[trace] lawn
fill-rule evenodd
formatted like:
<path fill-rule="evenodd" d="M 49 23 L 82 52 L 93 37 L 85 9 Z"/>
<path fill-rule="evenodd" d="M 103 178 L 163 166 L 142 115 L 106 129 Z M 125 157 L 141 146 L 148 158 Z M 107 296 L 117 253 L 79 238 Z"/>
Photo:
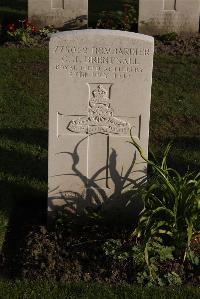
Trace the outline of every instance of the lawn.
<path fill-rule="evenodd" d="M 12 215 L 12 211 L 17 214 L 18 208 L 23 210 L 24 204 L 32 206 L 33 212 L 37 214 L 36 209 L 41 207 L 41 199 L 45 204 L 47 189 L 47 147 L 48 139 L 47 135 L 48 103 L 48 51 L 44 50 L 30 49 L 26 50 L 2 49 L 1 47 L 0 52 L 1 59 L 0 64 L 1 71 L 0 82 L 0 103 L 1 117 L 0 134 L 1 138 L 0 145 L 1 149 L 0 162 L 1 194 L 1 232 L 5 231 L 5 225 L 7 222 L 7 215 Z M 22 206 L 17 202 L 22 201 Z M 1 233 L 0 240 L 4 237 Z"/>
<path fill-rule="evenodd" d="M 198 299 L 200 295 L 200 291 L 199 288 L 184 287 L 162 288 L 143 288 L 136 286 L 122 285 L 118 286 L 114 286 L 105 284 L 89 283 L 78 283 L 70 284 L 41 281 L 32 282 L 22 281 L 11 282 L 5 281 L 0 281 L 0 288 L 1 290 L 0 299 L 7 299 L 11 298 L 13 299 L 17 298 L 24 299 L 34 299 L 38 298 L 47 299 L 61 299 L 65 298 L 74 299 L 78 298 L 87 299 L 104 299 L 102 298 L 111 299 L 115 299 L 119 298 L 128 299 L 145 299 L 149 298 L 156 299 L 190 299 L 188 298 Z"/>

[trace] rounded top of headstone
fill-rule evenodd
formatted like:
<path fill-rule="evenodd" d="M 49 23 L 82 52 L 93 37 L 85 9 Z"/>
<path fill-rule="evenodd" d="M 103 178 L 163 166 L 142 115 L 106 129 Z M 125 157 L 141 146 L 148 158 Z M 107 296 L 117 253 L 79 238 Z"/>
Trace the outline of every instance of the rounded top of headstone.
<path fill-rule="evenodd" d="M 70 38 L 87 37 L 93 37 L 93 38 L 101 36 L 103 38 L 110 36 L 111 37 L 119 37 L 130 38 L 139 40 L 153 43 L 154 42 L 154 38 L 151 36 L 137 33 L 124 31 L 117 30 L 103 29 L 86 29 L 82 30 L 79 30 L 65 31 L 53 34 L 52 33 L 51 40 L 56 39 Z"/>

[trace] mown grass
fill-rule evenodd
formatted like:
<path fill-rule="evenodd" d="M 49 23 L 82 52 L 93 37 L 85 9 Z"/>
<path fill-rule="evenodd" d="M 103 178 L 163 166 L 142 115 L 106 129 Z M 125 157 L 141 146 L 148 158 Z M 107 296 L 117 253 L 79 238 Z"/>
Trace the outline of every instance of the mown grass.
<path fill-rule="evenodd" d="M 46 210 L 47 182 L 48 113 L 48 49 L 12 49 L 0 48 L 0 67 L 1 71 L 0 80 L 0 112 L 1 116 L 0 129 L 0 186 L 1 190 L 0 213 L 0 240 L 2 244 L 6 230 L 7 224 L 15 224 L 17 216 L 20 221 L 30 221 L 29 212 L 33 214 L 36 221 L 42 209 L 44 214 Z M 200 90 L 200 79 L 198 75 L 200 63 L 200 58 L 164 56 L 156 56 L 154 62 L 152 97 L 150 131 L 150 146 L 159 156 L 169 141 L 174 140 L 174 146 L 170 156 L 170 165 L 184 173 L 188 168 L 192 171 L 198 170 L 200 166 L 199 146 L 200 142 L 199 131 L 200 127 L 199 104 L 198 97 Z"/>
<path fill-rule="evenodd" d="M 1 116 L 0 129 L 0 174 L 1 196 L 0 207 L 1 211 L 0 218 L 0 229 L 1 235 L 0 240 L 3 240 L 3 233 L 9 217 L 14 209 L 17 215 L 17 207 L 25 203 L 19 203 L 25 201 L 36 206 L 41 206 L 41 200 L 46 201 L 47 185 L 47 147 L 48 139 L 47 135 L 48 113 L 48 54 L 47 50 L 28 49 L 28 50 L 5 49 L 1 48 L 0 53 L 1 58 L 0 63 L 1 74 L 0 77 L 0 112 Z"/>
<path fill-rule="evenodd" d="M 163 288 L 155 287 L 149 288 L 134 286 L 126 285 L 110 286 L 106 284 L 77 283 L 71 284 L 59 283 L 44 281 L 35 281 L 31 282 L 23 281 L 0 281 L 0 298 L 5 299 L 13 299 L 17 298 L 24 299 L 39 299 L 37 298 L 48 299 L 52 298 L 59 299 L 67 298 L 69 299 L 73 299 L 79 298 L 90 299 L 94 298 L 99 299 L 107 298 L 105 299 L 114 299 L 118 298 L 129 299 L 145 299 L 149 298 L 158 299 L 187 299 L 191 298 L 196 299 L 200 297 L 200 288 L 184 287 Z"/>
<path fill-rule="evenodd" d="M 171 166 L 182 172 L 186 172 L 187 170 L 196 171 L 200 169 L 200 159 L 199 155 L 200 141 L 200 117 L 199 113 L 200 105 L 199 101 L 200 85 L 199 69 L 200 63 L 200 59 L 198 58 L 179 56 L 181 57 L 175 57 L 163 55 L 161 56 L 155 56 L 153 76 L 152 99 L 151 111 L 150 134 L 150 148 L 159 155 L 161 155 L 161 151 L 165 148 L 168 142 L 173 141 L 174 148 L 170 156 Z"/>

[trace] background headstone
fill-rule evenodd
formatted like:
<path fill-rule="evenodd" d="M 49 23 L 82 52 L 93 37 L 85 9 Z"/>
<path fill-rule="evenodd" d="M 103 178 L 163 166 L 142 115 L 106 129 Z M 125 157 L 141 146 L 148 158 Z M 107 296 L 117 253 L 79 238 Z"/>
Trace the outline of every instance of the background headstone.
<path fill-rule="evenodd" d="M 139 0 L 139 27 L 138 32 L 151 35 L 157 35 L 166 34 L 171 32 L 182 33 L 189 33 L 193 34 L 199 31 L 199 20 L 200 4 L 200 0 Z"/>
<path fill-rule="evenodd" d="M 28 14 L 29 20 L 41 28 L 45 26 L 53 25 L 57 28 L 87 28 L 88 12 L 88 0 L 28 0 Z"/>
<path fill-rule="evenodd" d="M 49 212 L 65 207 L 72 212 L 83 212 L 89 207 L 103 206 L 105 209 L 116 208 L 122 209 L 129 204 L 122 201 L 121 194 L 125 191 L 146 181 L 146 165 L 139 155 L 130 143 L 130 128 L 133 127 L 132 133 L 135 138 L 142 146 L 146 155 L 148 154 L 148 146 L 150 107 L 152 75 L 154 42 L 152 37 L 127 32 L 108 30 L 83 30 L 59 33 L 52 36 L 50 43 L 50 96 L 49 131 Z"/>

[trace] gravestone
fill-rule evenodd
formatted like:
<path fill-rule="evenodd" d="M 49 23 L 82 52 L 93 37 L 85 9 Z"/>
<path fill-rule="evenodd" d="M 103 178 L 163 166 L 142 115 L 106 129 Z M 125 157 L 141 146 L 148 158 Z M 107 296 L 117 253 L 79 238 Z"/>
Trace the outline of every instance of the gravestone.
<path fill-rule="evenodd" d="M 200 0 L 139 0 L 139 25 L 138 31 L 145 34 L 152 35 L 159 35 L 166 34 L 171 32 L 175 32 L 179 34 L 184 33 L 192 34 L 199 31 L 199 20 L 200 4 Z"/>
<path fill-rule="evenodd" d="M 152 75 L 154 43 L 153 37 L 127 32 L 108 30 L 76 30 L 52 35 L 50 42 L 50 95 L 49 130 L 49 213 L 64 207 L 73 213 L 83 213 L 90 209 L 101 207 L 106 210 L 122 209 L 129 204 L 122 201 L 121 195 L 126 191 L 145 182 L 147 166 L 130 143 L 130 128 L 135 139 L 142 147 L 146 156 L 148 152 L 148 146 L 150 107 Z"/>
<path fill-rule="evenodd" d="M 52 25 L 57 28 L 64 28 L 69 29 L 67 28 L 78 29 L 87 27 L 88 11 L 88 0 L 32 0 L 28 0 L 28 19 L 40 28 Z"/>

